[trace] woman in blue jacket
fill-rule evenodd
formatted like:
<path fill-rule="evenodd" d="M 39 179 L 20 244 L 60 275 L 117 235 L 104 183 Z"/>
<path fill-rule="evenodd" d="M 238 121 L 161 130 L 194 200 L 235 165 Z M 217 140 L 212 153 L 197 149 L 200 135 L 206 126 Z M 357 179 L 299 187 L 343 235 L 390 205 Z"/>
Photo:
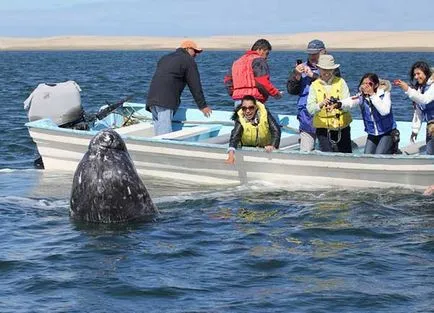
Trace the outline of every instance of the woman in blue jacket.
<path fill-rule="evenodd" d="M 390 91 L 391 87 L 390 82 L 382 80 L 381 83 L 377 75 L 373 73 L 366 73 L 362 78 L 359 85 L 359 89 L 360 93 L 353 97 L 348 98 L 341 101 L 342 108 L 351 108 L 358 105 L 360 107 L 366 131 L 368 136 L 364 152 L 366 154 L 393 154 L 395 149 L 395 143 L 394 141 L 396 129 L 396 123 L 392 112 Z"/>

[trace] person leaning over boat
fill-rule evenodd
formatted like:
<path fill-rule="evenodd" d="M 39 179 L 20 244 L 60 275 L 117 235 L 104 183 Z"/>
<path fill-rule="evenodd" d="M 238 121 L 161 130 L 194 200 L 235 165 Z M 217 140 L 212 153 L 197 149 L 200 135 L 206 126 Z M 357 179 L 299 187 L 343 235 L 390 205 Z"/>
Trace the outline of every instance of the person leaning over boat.
<path fill-rule="evenodd" d="M 310 151 L 314 150 L 316 135 L 316 131 L 312 124 L 312 115 L 308 112 L 306 107 L 310 84 L 319 77 L 319 70 L 317 67 L 317 63 L 320 55 L 327 53 L 325 45 L 323 41 L 316 39 L 309 42 L 306 51 L 308 55 L 307 61 L 297 60 L 296 64 L 287 81 L 287 90 L 289 94 L 299 96 L 297 103 L 298 112 L 297 117 L 299 121 L 300 143 L 300 151 Z M 339 68 L 337 68 L 336 76 L 340 76 Z"/>
<path fill-rule="evenodd" d="M 175 51 L 162 57 L 158 62 L 157 67 L 151 82 L 147 96 L 146 107 L 148 111 L 152 112 L 152 116 L 154 121 L 154 131 L 155 135 L 159 135 L 172 132 L 172 122 L 173 116 L 180 105 L 180 97 L 187 84 L 198 107 L 207 118 L 213 112 L 206 103 L 201 84 L 199 72 L 194 58 L 203 51 L 194 41 L 186 40 L 181 43 L 181 47 Z"/>
<path fill-rule="evenodd" d="M 333 55 L 320 55 L 317 66 L 320 72 L 320 76 L 311 84 L 307 101 L 307 111 L 314 116 L 313 121 L 313 125 L 316 129 L 316 135 L 319 142 L 320 150 L 324 152 L 337 152 L 352 153 L 351 140 L 350 124 L 352 120 L 351 114 L 345 109 L 340 109 L 332 107 L 341 99 L 350 97 L 349 89 L 344 79 L 335 75 L 335 70 L 341 65 L 335 63 Z"/>
<path fill-rule="evenodd" d="M 358 106 L 360 107 L 365 128 L 365 130 L 368 134 L 364 152 L 366 154 L 393 154 L 395 151 L 394 133 L 397 132 L 396 125 L 391 106 L 391 100 L 390 91 L 391 87 L 390 82 L 382 80 L 380 85 L 380 80 L 375 73 L 365 73 L 359 84 L 359 89 L 360 93 L 355 96 L 344 99 L 334 105 L 334 108 L 345 108 L 349 109 Z"/>
<path fill-rule="evenodd" d="M 414 142 L 417 136 L 423 121 L 427 122 L 426 137 L 426 152 L 429 156 L 434 154 L 434 76 L 428 64 L 422 61 L 419 61 L 413 64 L 409 75 L 412 84 L 414 84 L 415 88 L 410 87 L 407 83 L 399 79 L 394 81 L 395 85 L 400 87 L 413 102 L 414 108 L 414 114 L 412 124 L 412 132 L 410 140 Z"/>
<path fill-rule="evenodd" d="M 269 67 L 267 61 L 268 56 L 272 48 L 271 44 L 265 39 L 260 39 L 255 42 L 250 50 L 234 62 L 229 72 L 224 78 L 224 83 L 227 89 L 228 93 L 234 101 L 235 107 L 241 103 L 242 98 L 246 95 L 250 95 L 254 97 L 264 105 L 270 95 L 278 100 L 282 97 L 282 93 L 271 83 Z"/>
<path fill-rule="evenodd" d="M 265 105 L 258 101 L 251 95 L 247 95 L 242 98 L 241 104 L 235 109 L 233 117 L 235 124 L 230 137 L 228 153 L 228 157 L 226 163 L 231 164 L 235 164 L 235 150 L 240 146 L 262 147 L 268 152 L 272 152 L 274 149 L 278 149 L 280 144 L 281 132 L 280 126 L 265 106 Z"/>

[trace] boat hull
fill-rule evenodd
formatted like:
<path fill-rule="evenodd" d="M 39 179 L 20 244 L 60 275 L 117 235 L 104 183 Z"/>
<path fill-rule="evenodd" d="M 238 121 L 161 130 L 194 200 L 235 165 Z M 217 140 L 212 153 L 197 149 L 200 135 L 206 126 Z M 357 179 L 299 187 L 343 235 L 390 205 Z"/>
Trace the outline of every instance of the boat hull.
<path fill-rule="evenodd" d="M 124 137 L 129 152 L 139 173 L 143 175 L 207 185 L 237 185 L 260 181 L 295 188 L 336 187 L 376 188 L 399 187 L 421 189 L 434 183 L 434 157 L 421 155 L 417 156 L 395 155 L 397 156 L 359 155 L 314 152 L 306 153 L 295 151 L 278 151 L 266 154 L 262 149 L 245 149 L 236 151 L 236 165 L 230 165 L 223 163 L 227 157 L 226 148 L 220 145 L 178 142 L 169 140 L 157 140 L 150 138 L 139 138 L 132 136 Z M 94 133 L 62 129 L 52 129 L 28 125 L 30 134 L 34 141 L 43 160 L 45 169 L 51 171 L 74 171 L 83 156 Z"/>

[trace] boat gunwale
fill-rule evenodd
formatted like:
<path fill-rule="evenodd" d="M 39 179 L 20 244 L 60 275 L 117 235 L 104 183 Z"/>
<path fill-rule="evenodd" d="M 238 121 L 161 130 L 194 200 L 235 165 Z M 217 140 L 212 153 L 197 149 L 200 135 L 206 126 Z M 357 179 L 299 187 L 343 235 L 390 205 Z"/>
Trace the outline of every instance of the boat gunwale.
<path fill-rule="evenodd" d="M 393 159 L 404 160 L 408 159 L 425 160 L 434 160 L 434 156 L 417 154 L 413 155 L 401 154 L 387 155 L 363 154 L 353 154 L 330 152 L 324 152 L 316 150 L 308 152 L 289 150 L 276 150 L 271 153 L 294 155 L 319 156 L 330 157 L 366 159 Z M 77 135 L 81 137 L 92 137 L 97 134 L 100 130 L 80 130 L 58 127 L 51 119 L 41 119 L 39 120 L 25 123 L 25 126 L 30 129 L 38 129 L 55 133 L 68 134 Z M 169 145 L 182 146 L 188 146 L 200 148 L 212 148 L 220 150 L 227 150 L 227 147 L 220 144 L 180 141 L 169 139 L 155 139 L 147 137 L 133 136 L 126 134 L 121 134 L 122 138 L 127 142 L 131 140 L 142 142 L 161 143 Z M 260 151 L 265 151 L 261 148 L 249 147 L 243 147 L 242 151 L 247 151 L 251 152 Z M 218 121 L 213 121 L 208 124 L 219 124 Z M 337 162 L 334 160 L 329 160 L 332 162 Z"/>

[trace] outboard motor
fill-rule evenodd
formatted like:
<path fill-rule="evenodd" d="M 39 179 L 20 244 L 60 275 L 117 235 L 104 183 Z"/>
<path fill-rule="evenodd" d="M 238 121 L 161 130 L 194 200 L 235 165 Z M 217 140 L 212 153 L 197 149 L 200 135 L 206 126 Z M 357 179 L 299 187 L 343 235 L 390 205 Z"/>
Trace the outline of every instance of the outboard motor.
<path fill-rule="evenodd" d="M 49 118 L 60 127 L 72 127 L 76 124 L 84 120 L 84 111 L 82 106 L 80 93 L 81 89 L 75 81 L 60 82 L 62 83 L 49 84 L 43 83 L 38 85 L 37 87 L 24 102 L 24 107 L 28 112 L 29 121 L 32 121 L 45 118 Z"/>
<path fill-rule="evenodd" d="M 82 106 L 80 93 L 81 89 L 77 83 L 73 81 L 60 82 L 62 83 L 51 84 L 41 83 L 37 87 L 24 102 L 24 109 L 28 111 L 28 115 L 29 121 L 33 121 L 46 118 L 49 118 L 60 127 L 87 129 L 87 125 L 84 121 L 84 111 Z M 44 167 L 43 160 L 39 154 L 34 162 L 35 168 L 43 169 Z"/>

